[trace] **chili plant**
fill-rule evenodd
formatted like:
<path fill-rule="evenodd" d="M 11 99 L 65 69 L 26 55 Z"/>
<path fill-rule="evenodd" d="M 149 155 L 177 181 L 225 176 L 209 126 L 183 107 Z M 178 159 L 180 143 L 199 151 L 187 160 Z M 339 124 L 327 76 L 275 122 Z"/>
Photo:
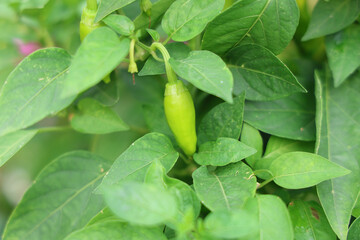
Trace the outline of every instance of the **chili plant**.
<path fill-rule="evenodd" d="M 360 72 L 360 5 L 358 0 L 156 0 L 89 0 L 85 1 L 35 0 L 6 0 L 0 3 L 0 84 L 0 169 L 2 178 L 0 217 L 4 240 L 29 239 L 144 239 L 211 240 L 222 239 L 277 240 L 306 239 L 329 240 L 360 240 Z M 23 179 L 26 174 L 30 180 L 27 190 L 18 191 L 23 198 L 12 200 L 10 188 L 17 192 L 19 179 Z M 12 180 L 7 177 L 17 168 L 27 169 Z"/>

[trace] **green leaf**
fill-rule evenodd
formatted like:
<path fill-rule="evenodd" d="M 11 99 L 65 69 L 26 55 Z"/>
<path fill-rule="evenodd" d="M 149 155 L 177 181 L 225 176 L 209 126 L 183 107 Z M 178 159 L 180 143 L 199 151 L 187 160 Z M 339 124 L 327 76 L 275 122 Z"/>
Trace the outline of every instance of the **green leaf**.
<path fill-rule="evenodd" d="M 252 44 L 248 44 L 242 46 L 236 47 L 227 54 L 228 63 L 234 77 L 234 81 L 246 92 L 246 98 L 250 100 L 261 101 L 267 101 L 285 97 L 297 92 L 306 92 L 305 88 L 298 82 L 296 78 L 286 66 L 286 65 L 279 60 L 274 54 L 267 49 L 258 45 Z"/>
<path fill-rule="evenodd" d="M 44 118 L 50 114 L 54 114 L 70 104 L 74 100 L 75 96 L 70 96 L 66 98 L 61 97 L 64 86 L 64 82 L 71 59 L 71 57 L 65 50 L 57 48 L 48 48 L 39 50 L 28 56 L 14 69 L 5 82 L 0 92 L 0 136 L 29 126 Z"/>
<path fill-rule="evenodd" d="M 207 24 L 219 14 L 223 8 L 224 4 L 224 0 L 177 0 L 172 4 L 166 12 L 162 20 L 162 27 L 167 34 L 175 41 L 186 41 L 192 39 L 203 31 Z"/>
<path fill-rule="evenodd" d="M 241 209 L 235 209 L 231 210 L 225 209 L 212 212 L 205 218 L 204 222 L 204 226 L 206 233 L 212 235 L 210 236 L 217 237 L 223 239 L 228 239 L 241 238 L 253 234 L 257 232 L 259 228 L 259 223 L 257 217 L 254 213 Z"/>
<path fill-rule="evenodd" d="M 97 14 L 95 20 L 95 22 L 97 22 L 101 20 L 108 15 L 113 12 L 117 10 L 126 6 L 135 1 L 136 0 L 101 0 Z"/>
<path fill-rule="evenodd" d="M 360 193 L 360 149 L 359 145 L 360 133 L 360 124 L 359 120 L 360 112 L 360 100 L 359 96 L 360 82 L 360 73 L 354 76 L 336 89 L 332 87 L 332 80 L 327 70 L 325 74 L 317 71 L 315 75 L 316 85 L 317 112 L 316 119 L 317 132 L 316 151 L 319 155 L 327 158 L 331 161 L 344 167 L 351 170 L 352 173 L 343 177 L 329 180 L 318 185 L 317 190 L 320 200 L 331 226 L 337 235 L 341 240 L 345 240 L 347 233 L 352 210 L 355 205 Z"/>
<path fill-rule="evenodd" d="M 243 126 L 241 136 L 241 142 L 255 149 L 256 153 L 250 156 L 246 157 L 246 162 L 252 167 L 254 167 L 256 162 L 257 161 L 262 158 L 263 152 L 263 141 L 262 137 L 260 133 L 257 129 L 246 123 L 244 123 Z"/>
<path fill-rule="evenodd" d="M 120 34 L 125 36 L 129 36 L 134 32 L 135 28 L 135 26 L 133 22 L 127 17 L 123 15 L 113 14 L 112 14 L 103 19 L 103 22 L 110 27 L 115 31 Z"/>
<path fill-rule="evenodd" d="M 357 240 L 360 235 L 360 220 L 359 220 L 360 218 L 357 218 L 351 225 L 349 229 L 348 237 L 347 240 Z"/>
<path fill-rule="evenodd" d="M 113 31 L 106 27 L 101 27 L 91 32 L 84 40 L 77 51 L 70 66 L 68 75 L 64 84 L 63 96 L 75 95 L 93 86 L 99 82 L 113 70 L 114 70 L 119 63 L 123 60 L 128 53 L 129 49 L 130 40 L 126 38 L 119 40 L 118 36 Z"/>
<path fill-rule="evenodd" d="M 218 16 L 209 24 L 205 31 L 201 48 L 209 50 L 219 55 L 223 55 L 236 46 L 251 43 L 255 43 L 263 46 L 277 54 L 281 52 L 286 47 L 293 37 L 299 21 L 299 11 L 295 1 L 291 0 L 259 0 L 257 1 L 249 0 L 238 1 L 238 2 Z"/>
<path fill-rule="evenodd" d="M 296 140 L 311 141 L 315 141 L 315 103 L 313 95 L 300 93 L 296 93 L 288 97 L 272 101 L 260 102 L 250 101 L 246 102 L 245 108 L 244 121 L 266 133 L 277 136 Z"/>
<path fill-rule="evenodd" d="M 146 172 L 153 161 L 160 160 L 167 172 L 173 167 L 179 155 L 174 149 L 169 139 L 165 135 L 158 133 L 149 133 L 137 140 L 124 152 L 117 158 L 106 176 L 105 176 L 103 181 L 99 188 L 121 182 L 130 180 L 143 182 Z"/>
<path fill-rule="evenodd" d="M 146 225 L 148 226 L 161 224 L 174 219 L 177 213 L 176 200 L 171 194 L 154 186 L 154 185 L 135 182 L 125 182 L 125 183 L 108 186 L 103 189 L 105 200 L 111 210 L 119 217 L 131 223 L 141 225 Z"/>
<path fill-rule="evenodd" d="M 146 30 L 155 42 L 158 42 L 160 39 L 160 34 L 155 30 L 148 28 Z"/>
<path fill-rule="evenodd" d="M 113 220 L 115 221 L 107 221 L 92 225 L 84 228 L 78 231 L 73 233 L 64 239 L 67 240 L 88 240 L 111 239 L 118 239 L 141 240 L 147 240 L 152 239 L 161 240 L 165 240 L 167 239 L 162 232 L 160 228 L 155 227 L 151 228 L 147 227 L 136 226 L 126 223 L 119 221 Z"/>
<path fill-rule="evenodd" d="M 96 134 L 105 134 L 120 131 L 124 131 L 129 130 L 128 126 L 112 109 L 101 104 L 94 99 L 89 98 L 85 98 L 80 101 L 78 105 L 79 112 L 74 114 L 73 118 L 71 120 L 71 125 L 75 130 L 83 133 Z"/>
<path fill-rule="evenodd" d="M 143 30 L 147 28 L 151 28 L 156 26 L 159 21 L 166 11 L 175 0 L 158 0 L 153 4 L 151 8 L 151 13 L 149 17 L 146 12 L 142 12 L 134 21 L 134 25 L 135 23 L 136 30 Z"/>
<path fill-rule="evenodd" d="M 165 66 L 164 62 L 161 62 L 156 60 L 151 56 L 150 56 L 139 73 L 138 75 L 141 76 L 152 75 L 156 75 L 165 74 Z M 165 46 L 168 51 L 171 58 L 179 59 L 183 59 L 187 57 L 188 56 L 190 52 L 190 48 L 186 45 L 183 43 L 179 43 L 175 42 L 177 43 L 172 43 L 168 44 Z M 156 50 L 157 56 L 161 56 L 159 51 L 157 51 Z"/>
<path fill-rule="evenodd" d="M 91 92 L 90 96 L 101 103 L 102 104 L 106 106 L 112 106 L 119 102 L 120 98 L 120 86 L 121 84 L 120 79 L 117 78 L 112 80 L 110 83 L 106 83 L 103 81 L 96 85 L 91 89 L 88 91 Z"/>
<path fill-rule="evenodd" d="M 334 82 L 335 87 L 337 87 L 345 81 L 360 65 L 360 47 L 359 43 L 360 35 L 360 25 L 354 25 L 326 38 L 326 49 L 327 55 L 329 59 L 329 65 L 331 70 L 333 74 Z"/>
<path fill-rule="evenodd" d="M 103 209 L 87 223 L 86 227 L 91 226 L 89 225 L 97 224 L 102 222 L 111 221 L 120 221 L 125 222 L 121 220 L 107 207 L 106 207 Z"/>
<path fill-rule="evenodd" d="M 202 203 L 209 209 L 212 211 L 224 209 L 236 209 L 244 205 L 247 199 L 252 197 L 255 195 L 256 187 L 256 178 L 252 174 L 252 170 L 245 164 L 241 162 L 231 164 L 224 167 L 219 167 L 214 170 L 210 170 L 204 165 L 193 172 L 194 187 L 197 194 Z"/>
<path fill-rule="evenodd" d="M 18 131 L 11 133 L 5 135 L 0 137 L 0 167 L 3 165 L 17 152 L 33 138 L 37 132 L 37 130 L 21 130 L 23 131 Z"/>
<path fill-rule="evenodd" d="M 290 189 L 297 189 L 310 187 L 315 185 L 323 181 L 328 179 L 340 177 L 346 175 L 350 173 L 350 171 L 318 155 L 310 153 L 302 152 L 292 152 L 283 154 L 277 158 L 272 162 L 270 166 L 270 170 L 274 176 L 274 182 L 278 185 L 285 188 Z"/>
<path fill-rule="evenodd" d="M 229 138 L 219 138 L 215 141 L 207 142 L 201 145 L 198 152 L 193 155 L 195 162 L 201 165 L 224 166 L 230 163 L 237 162 L 256 153 L 255 149 L 235 139 Z"/>
<path fill-rule="evenodd" d="M 22 11 L 28 9 L 40 9 L 44 7 L 49 1 L 50 0 L 30 0 L 26 1 L 21 1 L 20 6 L 20 10 Z"/>
<path fill-rule="evenodd" d="M 8 222 L 2 239 L 63 239 L 68 234 L 85 226 L 89 220 L 99 212 L 104 206 L 102 198 L 92 193 L 103 177 L 110 166 L 109 162 L 88 152 L 82 151 L 77 151 L 64 154 L 55 160 L 43 169 L 32 185 L 27 191 L 22 199 L 13 212 Z"/>
<path fill-rule="evenodd" d="M 304 41 L 315 38 L 334 33 L 344 28 L 349 25 L 356 20 L 360 12 L 360 5 L 358 0 L 335 0 L 331 1 L 323 0 L 319 0 L 316 5 L 313 11 L 309 26 L 305 34 L 302 39 Z"/>
<path fill-rule="evenodd" d="M 299 151 L 313 153 L 314 151 L 314 142 L 306 142 L 298 141 L 282 138 L 277 137 L 275 136 L 271 136 L 268 141 L 265 152 L 263 158 L 256 162 L 255 167 L 257 170 L 261 169 L 265 169 L 269 170 L 272 163 L 275 159 L 282 155 L 286 153 Z M 256 175 L 264 179 L 267 179 L 271 177 L 271 175 L 264 173 L 260 173 Z"/>
<path fill-rule="evenodd" d="M 307 240 L 311 239 L 316 240 L 336 240 L 336 236 L 334 232 L 333 232 L 324 212 L 320 205 L 316 202 L 305 202 L 301 200 L 295 200 L 289 204 L 288 208 L 291 218 L 294 229 L 294 233 L 295 239 L 300 240 Z"/>
<path fill-rule="evenodd" d="M 285 240 L 294 239 L 293 229 L 289 213 L 284 203 L 279 197 L 272 195 L 257 195 L 255 199 L 250 199 L 246 204 L 244 208 L 245 209 L 256 214 L 258 216 L 259 226 L 259 230 L 257 234 L 249 238 L 246 238 L 246 240 Z"/>
<path fill-rule="evenodd" d="M 208 141 L 216 141 L 220 137 L 227 137 L 237 139 L 239 139 L 241 131 L 243 119 L 243 114 L 245 95 L 244 93 L 233 99 L 235 100 L 233 104 L 226 103 L 222 103 L 216 106 L 207 113 L 204 117 L 200 123 L 198 130 L 198 144 L 200 145 Z"/>
<path fill-rule="evenodd" d="M 232 98 L 233 84 L 233 78 L 231 73 L 226 65 L 220 57 L 213 53 L 208 51 L 192 51 L 187 58 L 183 59 L 178 59 L 170 58 L 170 65 L 179 76 L 184 79 L 188 81 L 194 85 L 198 88 L 206 92 L 221 98 L 230 103 L 234 102 Z"/>
<path fill-rule="evenodd" d="M 142 107 L 143 111 L 145 120 L 148 127 L 151 132 L 156 132 L 161 133 L 165 135 L 171 139 L 174 144 L 176 142 L 174 136 L 169 127 L 167 122 L 163 105 L 150 104 L 146 104 Z"/>

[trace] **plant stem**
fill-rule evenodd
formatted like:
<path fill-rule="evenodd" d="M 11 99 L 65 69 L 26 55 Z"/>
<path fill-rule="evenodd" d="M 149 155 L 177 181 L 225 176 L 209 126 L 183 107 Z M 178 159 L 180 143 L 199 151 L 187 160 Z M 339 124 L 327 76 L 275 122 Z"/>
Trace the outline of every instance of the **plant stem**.
<path fill-rule="evenodd" d="M 97 11 L 97 1 L 95 0 L 87 0 L 87 4 L 86 8 L 93 11 Z"/>
<path fill-rule="evenodd" d="M 177 82 L 177 77 L 175 73 L 171 67 L 169 63 L 170 56 L 167 50 L 162 43 L 156 42 L 154 42 L 151 46 L 151 48 L 154 52 L 157 48 L 160 51 L 163 57 L 165 65 L 167 77 L 168 77 L 168 82 L 174 84 Z"/>
<path fill-rule="evenodd" d="M 70 130 L 72 129 L 71 126 L 56 126 L 52 127 L 47 127 L 38 129 L 39 134 L 40 133 L 53 132 L 57 132 Z"/>
<path fill-rule="evenodd" d="M 270 178 L 270 179 L 263 181 L 265 182 L 260 183 L 260 185 L 258 185 L 257 189 L 259 189 L 263 187 L 269 183 L 274 180 L 274 178 Z"/>

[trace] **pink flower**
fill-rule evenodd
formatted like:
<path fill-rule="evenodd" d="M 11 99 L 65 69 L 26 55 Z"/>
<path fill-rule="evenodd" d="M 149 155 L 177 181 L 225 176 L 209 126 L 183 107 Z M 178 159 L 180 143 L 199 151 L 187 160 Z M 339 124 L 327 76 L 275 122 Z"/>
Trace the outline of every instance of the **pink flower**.
<path fill-rule="evenodd" d="M 20 39 L 15 39 L 13 40 L 16 45 L 17 46 L 20 53 L 21 54 L 24 56 L 27 56 L 33 52 L 41 48 L 42 47 L 38 44 L 40 43 L 34 42 L 25 43 Z"/>

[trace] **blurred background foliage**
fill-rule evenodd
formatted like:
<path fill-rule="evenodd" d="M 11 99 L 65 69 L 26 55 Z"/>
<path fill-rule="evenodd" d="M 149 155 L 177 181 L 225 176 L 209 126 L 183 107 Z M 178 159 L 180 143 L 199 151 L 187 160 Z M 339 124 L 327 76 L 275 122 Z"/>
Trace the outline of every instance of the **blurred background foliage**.
<path fill-rule="evenodd" d="M 156 106 L 162 106 L 165 79 L 159 76 L 135 77 L 136 84 L 134 86 L 132 77 L 127 71 L 127 65 L 118 67 L 112 75 L 112 82 L 108 85 L 101 83 L 83 94 L 85 96 L 92 96 L 112 106 L 124 121 L 130 125 L 130 131 L 101 135 L 91 135 L 78 133 L 68 127 L 72 109 L 77 104 L 74 104 L 68 109 L 40 122 L 36 125 L 42 127 L 66 126 L 63 128 L 40 132 L 8 162 L 0 170 L 0 237 L 7 219 L 27 188 L 45 165 L 60 155 L 68 151 L 81 149 L 88 150 L 106 158 L 114 160 L 135 140 L 150 130 L 155 130 L 166 126 L 166 122 L 159 120 L 155 115 L 160 113 Z M 80 44 L 79 33 L 79 23 L 82 10 L 87 2 L 83 0 L 50 0 L 43 8 L 42 0 L 33 0 L 32 3 L 38 4 L 39 9 L 28 9 L 27 4 L 31 1 L 17 0 L 0 0 L 0 87 L 8 75 L 23 58 L 36 49 L 50 47 L 60 47 L 66 49 L 70 54 L 74 54 Z M 302 13 L 297 35 L 284 52 L 279 56 L 303 83 L 305 79 L 312 83 L 313 71 L 317 62 L 321 62 L 325 56 L 323 39 L 316 39 L 301 44 L 300 40 L 308 24 L 310 16 Z M 197 123 L 199 123 L 202 116 L 212 107 L 220 102 L 219 99 L 190 87 L 197 110 Z M 133 19 L 140 14 L 139 0 L 121 9 L 121 13 Z M 316 2 L 315 0 L 309 0 L 309 8 L 305 12 L 309 12 Z M 142 67 L 143 62 L 138 62 L 139 71 Z M 160 25 L 157 30 L 163 33 Z M 282 192 L 277 193 L 285 199 Z M 270 136 L 264 134 L 265 139 Z M 277 188 L 273 187 L 275 194 Z M 162 38 L 166 38 L 165 34 Z"/>

